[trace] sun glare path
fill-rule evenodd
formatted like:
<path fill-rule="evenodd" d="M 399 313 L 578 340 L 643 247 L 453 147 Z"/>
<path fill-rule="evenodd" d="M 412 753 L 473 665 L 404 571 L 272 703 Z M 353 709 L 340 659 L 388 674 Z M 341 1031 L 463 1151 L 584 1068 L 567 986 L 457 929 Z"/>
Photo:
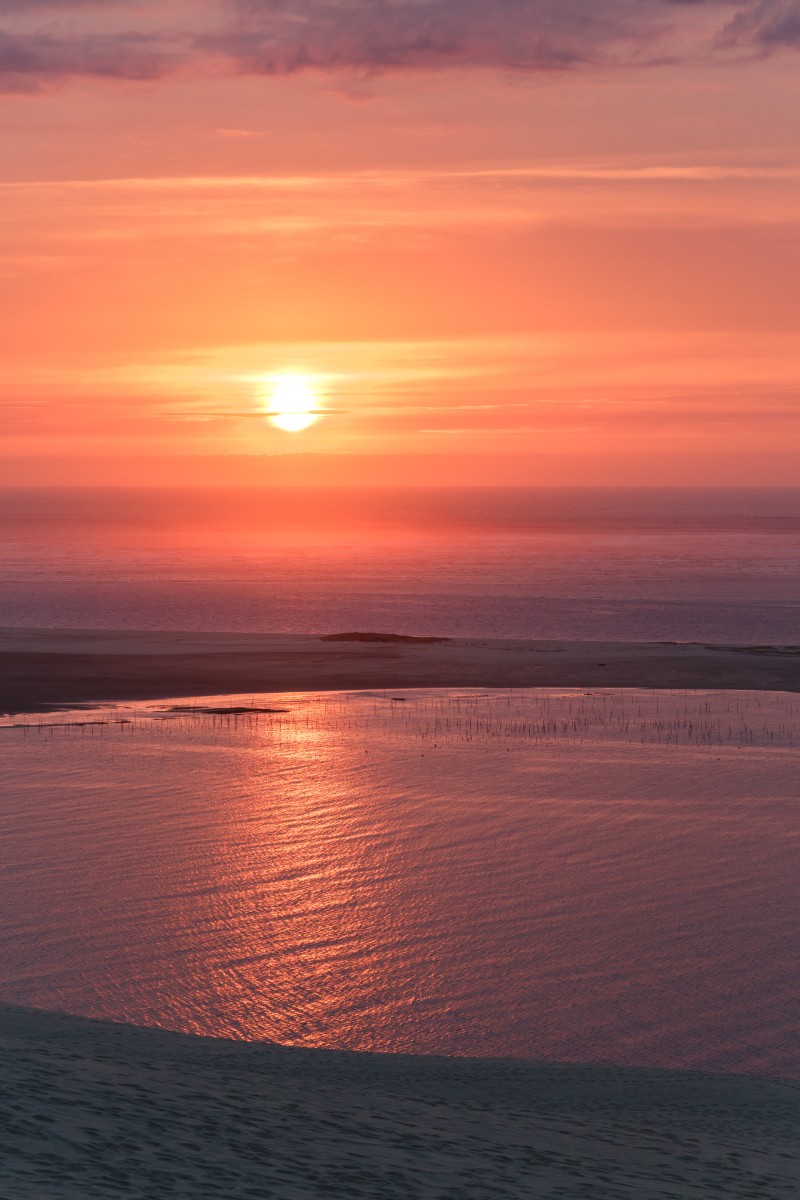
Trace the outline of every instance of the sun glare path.
<path fill-rule="evenodd" d="M 271 377 L 268 382 L 266 389 L 269 406 L 267 415 L 274 426 L 286 432 L 299 432 L 307 428 L 320 418 L 320 396 L 316 380 L 312 376 L 287 372 Z"/>

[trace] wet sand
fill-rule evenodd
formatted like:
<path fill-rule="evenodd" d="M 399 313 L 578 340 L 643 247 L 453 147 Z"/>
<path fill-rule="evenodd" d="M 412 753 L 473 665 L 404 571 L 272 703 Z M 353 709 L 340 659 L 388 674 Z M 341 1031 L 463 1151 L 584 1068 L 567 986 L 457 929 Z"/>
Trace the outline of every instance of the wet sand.
<path fill-rule="evenodd" d="M 214 634 L 1 629 L 0 634 L 0 713 L 29 712 L 93 701 L 142 700 L 172 697 L 310 690 L 434 687 L 631 687 L 800 691 L 800 646 L 724 646 L 681 643 L 560 642 L 457 639 L 435 643 L 324 640 L 322 636 Z"/>
<path fill-rule="evenodd" d="M 795 1196 L 800 1162 L 800 1089 L 797 1084 L 753 1078 L 607 1067 L 353 1054 L 206 1039 L 3 1006 L 0 1010 L 2 1060 L 0 1194 L 19 1200 L 218 1198 L 272 1197 L 276 1200 L 359 1197 L 369 1200 L 545 1200 L 701 1200 L 714 1197 L 783 1200 Z"/>

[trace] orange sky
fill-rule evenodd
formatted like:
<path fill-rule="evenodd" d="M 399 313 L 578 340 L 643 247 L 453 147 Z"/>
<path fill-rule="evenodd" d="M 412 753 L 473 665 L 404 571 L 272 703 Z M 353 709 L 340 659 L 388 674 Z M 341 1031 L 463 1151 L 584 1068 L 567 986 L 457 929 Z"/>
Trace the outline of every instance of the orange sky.
<path fill-rule="evenodd" d="M 656 0 L 399 0 L 289 0 L 279 8 L 268 3 L 0 0 L 0 421 L 0 471 L 5 482 L 386 482 L 791 484 L 800 481 L 800 153 L 798 149 L 800 5 L 791 0 L 682 4 Z M 316 421 L 289 433 L 267 418 L 273 381 L 290 371 L 306 379 Z"/>

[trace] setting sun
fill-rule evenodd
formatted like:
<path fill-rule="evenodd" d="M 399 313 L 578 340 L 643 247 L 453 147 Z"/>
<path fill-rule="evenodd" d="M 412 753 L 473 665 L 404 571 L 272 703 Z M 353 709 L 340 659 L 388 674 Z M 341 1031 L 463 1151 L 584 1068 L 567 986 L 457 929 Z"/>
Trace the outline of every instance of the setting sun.
<path fill-rule="evenodd" d="M 307 428 L 318 419 L 320 400 L 318 381 L 311 376 L 299 373 L 286 372 L 270 377 L 267 383 L 266 390 L 269 405 L 268 412 L 269 419 L 274 426 L 287 432 L 299 432 Z"/>

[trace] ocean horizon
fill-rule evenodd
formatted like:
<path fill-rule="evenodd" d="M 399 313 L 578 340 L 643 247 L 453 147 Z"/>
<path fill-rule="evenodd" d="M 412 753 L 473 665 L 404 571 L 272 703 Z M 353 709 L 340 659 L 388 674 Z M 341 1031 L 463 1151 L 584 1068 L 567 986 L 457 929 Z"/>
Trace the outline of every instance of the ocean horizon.
<path fill-rule="evenodd" d="M 536 639 L 715 641 L 788 644 L 800 639 L 800 489 L 730 488 L 408 488 L 176 488 L 10 488 L 1 492 L 3 518 L 0 539 L 0 625 L 23 628 L 127 629 L 208 632 L 322 633 L 350 629 L 377 629 L 407 634 Z"/>

